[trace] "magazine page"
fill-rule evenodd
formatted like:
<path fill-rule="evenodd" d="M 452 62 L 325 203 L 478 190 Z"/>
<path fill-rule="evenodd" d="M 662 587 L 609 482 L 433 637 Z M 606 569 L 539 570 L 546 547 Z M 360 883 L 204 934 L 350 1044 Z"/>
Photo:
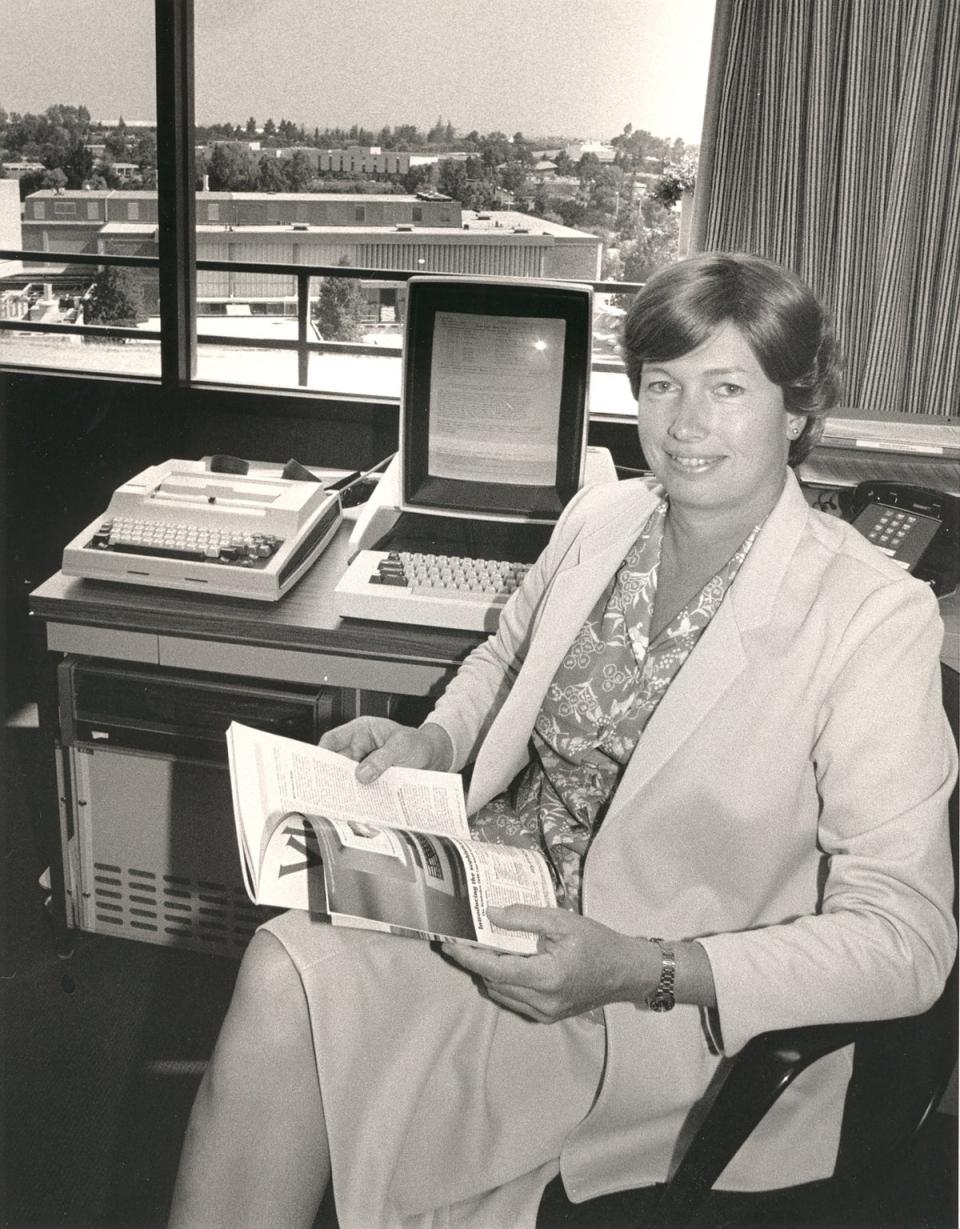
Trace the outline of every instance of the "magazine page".
<path fill-rule="evenodd" d="M 260 818 L 252 817 L 245 833 L 251 850 L 259 847 L 259 829 L 264 811 L 318 810 L 344 820 L 352 819 L 420 829 L 441 834 L 468 836 L 462 785 L 459 775 L 393 766 L 371 785 L 356 782 L 356 763 L 345 756 L 279 735 L 258 731 L 234 722 L 228 729 L 228 743 L 232 744 L 242 802 L 260 809 Z"/>
<path fill-rule="evenodd" d="M 329 913 L 335 924 L 363 926 L 427 938 L 449 938 L 524 953 L 536 951 L 537 936 L 495 928 L 486 915 L 489 905 L 519 903 L 547 907 L 556 905 L 547 865 L 539 852 L 354 821 L 343 821 L 317 814 L 281 816 L 266 847 L 261 869 L 260 900 Z M 318 880 L 309 887 L 298 887 L 294 898 L 290 882 L 293 878 Z"/>
<path fill-rule="evenodd" d="M 453 774 L 392 767 L 370 786 L 355 781 L 356 764 L 347 757 L 278 735 L 261 732 L 235 722 L 226 731 L 236 824 L 245 884 L 252 899 L 257 900 L 260 861 L 265 843 L 265 826 L 288 811 L 318 811 L 344 819 L 406 827 L 414 826 L 431 832 L 468 835 L 461 778 Z"/>
<path fill-rule="evenodd" d="M 329 912 L 323 854 L 314 825 L 300 812 L 286 812 L 272 816 L 264 834 L 264 850 L 259 869 L 257 901 L 261 904 L 325 914 Z"/>
<path fill-rule="evenodd" d="M 504 929 L 495 926 L 487 917 L 487 908 L 518 904 L 540 907 L 556 907 L 556 899 L 549 870 L 545 859 L 537 850 L 521 847 L 501 846 L 478 841 L 459 842 L 470 885 L 472 909 L 479 943 L 507 951 L 529 954 L 537 950 L 537 936 L 531 933 Z"/>
<path fill-rule="evenodd" d="M 243 738 L 239 738 L 240 748 L 236 746 L 235 728 L 232 724 L 226 731 L 226 738 L 233 805 L 242 873 L 245 887 L 252 901 L 257 902 L 258 867 L 263 825 L 271 811 L 270 801 L 265 792 L 263 783 L 258 777 L 256 760 L 247 754 Z"/>

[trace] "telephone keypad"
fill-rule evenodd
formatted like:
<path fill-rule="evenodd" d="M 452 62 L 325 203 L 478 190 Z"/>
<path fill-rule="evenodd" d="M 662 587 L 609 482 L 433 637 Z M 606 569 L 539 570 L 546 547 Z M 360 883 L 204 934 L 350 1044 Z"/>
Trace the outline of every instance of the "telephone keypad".
<path fill-rule="evenodd" d="M 906 568 L 911 567 L 918 561 L 940 526 L 940 520 L 880 503 L 872 503 L 867 505 L 853 523 L 867 539 L 897 563 Z"/>

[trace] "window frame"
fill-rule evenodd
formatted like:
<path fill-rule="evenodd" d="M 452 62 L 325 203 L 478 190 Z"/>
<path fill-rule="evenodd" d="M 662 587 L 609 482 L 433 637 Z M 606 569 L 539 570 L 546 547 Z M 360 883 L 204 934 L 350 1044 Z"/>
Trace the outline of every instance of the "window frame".
<path fill-rule="evenodd" d="M 0 368 L 24 375 L 67 377 L 87 381 L 158 384 L 170 392 L 210 391 L 243 398 L 247 405 L 258 403 L 264 413 L 273 413 L 279 398 L 309 399 L 319 410 L 322 406 L 338 414 L 345 407 L 399 406 L 399 398 L 367 393 L 328 393 L 306 387 L 310 353 L 383 351 L 354 343 L 310 341 L 309 336 L 309 286 L 311 279 L 327 276 L 403 282 L 423 270 L 388 270 L 342 266 L 312 266 L 224 260 L 197 260 L 194 121 L 194 0 L 154 0 L 156 58 L 158 257 L 148 257 L 18 250 L 0 250 L 0 258 L 150 268 L 158 270 L 160 329 L 130 329 L 117 326 L 50 324 L 38 322 L 1 321 L 0 328 L 46 333 L 73 334 L 160 341 L 160 375 L 136 375 L 0 362 Z M 298 352 L 298 382 L 296 386 L 235 385 L 197 379 L 197 270 L 238 270 L 292 276 L 297 279 L 297 340 L 271 340 L 269 348 Z M 203 343 L 259 348 L 263 339 L 203 334 Z M 595 293 L 634 293 L 642 287 L 640 283 L 591 281 Z M 622 363 L 593 355 L 592 371 L 622 371 Z M 297 208 L 308 221 L 307 203 Z M 603 412 L 593 411 L 590 419 L 604 419 Z M 34 216 L 42 221 L 37 203 Z"/>

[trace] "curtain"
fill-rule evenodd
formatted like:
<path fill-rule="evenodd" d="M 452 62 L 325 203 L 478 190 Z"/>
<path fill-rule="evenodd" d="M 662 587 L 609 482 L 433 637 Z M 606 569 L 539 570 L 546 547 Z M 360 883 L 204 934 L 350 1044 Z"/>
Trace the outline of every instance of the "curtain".
<path fill-rule="evenodd" d="M 960 414 L 960 3 L 956 0 L 718 0 L 692 236 L 693 250 L 752 252 L 775 260 L 798 272 L 831 307 L 846 360 L 844 402 L 872 413 Z"/>

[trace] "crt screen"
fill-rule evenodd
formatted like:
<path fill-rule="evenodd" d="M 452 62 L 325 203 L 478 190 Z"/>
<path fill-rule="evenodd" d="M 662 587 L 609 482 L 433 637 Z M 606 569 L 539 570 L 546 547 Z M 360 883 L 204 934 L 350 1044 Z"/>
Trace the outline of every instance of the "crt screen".
<path fill-rule="evenodd" d="M 556 476 L 566 322 L 560 319 L 522 316 L 485 316 L 454 311 L 438 311 L 435 316 L 430 378 L 428 472 L 431 477 L 512 485 L 553 486 Z"/>

